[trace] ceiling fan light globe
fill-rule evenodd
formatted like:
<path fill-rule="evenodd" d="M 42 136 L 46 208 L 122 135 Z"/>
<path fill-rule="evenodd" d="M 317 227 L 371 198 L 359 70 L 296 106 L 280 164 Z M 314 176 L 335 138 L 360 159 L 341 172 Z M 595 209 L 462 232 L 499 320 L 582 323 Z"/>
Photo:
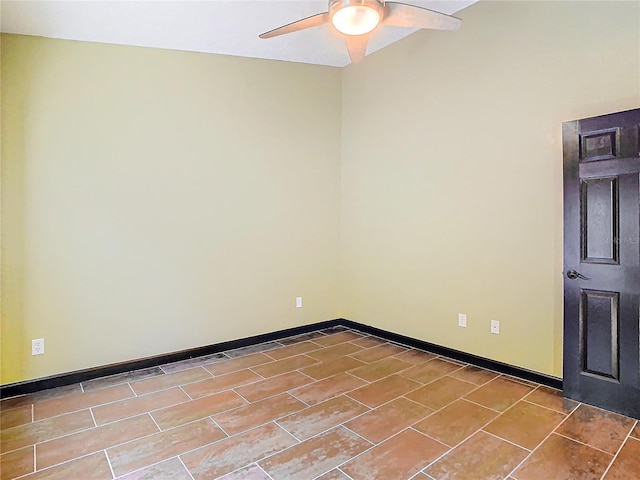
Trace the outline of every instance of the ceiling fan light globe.
<path fill-rule="evenodd" d="M 362 35 L 370 32 L 375 29 L 381 20 L 380 13 L 375 9 L 365 5 L 350 5 L 335 11 L 331 19 L 335 28 L 342 33 L 348 35 Z"/>

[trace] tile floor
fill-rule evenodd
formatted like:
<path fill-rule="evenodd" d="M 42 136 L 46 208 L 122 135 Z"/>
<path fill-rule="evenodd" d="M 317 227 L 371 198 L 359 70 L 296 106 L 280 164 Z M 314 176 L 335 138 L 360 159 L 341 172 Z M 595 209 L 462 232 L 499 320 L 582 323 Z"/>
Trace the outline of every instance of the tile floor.
<path fill-rule="evenodd" d="M 640 479 L 640 425 L 635 420 L 561 398 L 559 391 L 339 328 L 105 378 L 1 401 L 0 478 L 87 480 L 92 479 L 161 480 L 304 480 L 469 479 L 553 480 Z"/>

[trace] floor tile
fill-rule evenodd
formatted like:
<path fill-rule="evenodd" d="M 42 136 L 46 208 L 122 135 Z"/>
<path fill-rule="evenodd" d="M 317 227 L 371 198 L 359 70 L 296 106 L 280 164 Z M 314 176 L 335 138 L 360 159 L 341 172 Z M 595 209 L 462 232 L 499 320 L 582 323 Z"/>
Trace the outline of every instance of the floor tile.
<path fill-rule="evenodd" d="M 268 351 L 284 346 L 278 342 L 266 342 L 260 344 L 252 345 L 233 350 L 226 351 L 224 352 L 228 357 L 233 358 L 244 356 L 251 354 Z"/>
<path fill-rule="evenodd" d="M 236 470 L 297 443 L 289 434 L 275 424 L 271 423 L 196 450 L 181 457 L 187 467 L 192 474 L 195 480 L 209 480 Z"/>
<path fill-rule="evenodd" d="M 344 396 L 340 396 L 293 414 L 281 419 L 277 423 L 299 440 L 305 440 L 321 432 L 327 430 L 369 411 L 369 409 L 360 403 Z"/>
<path fill-rule="evenodd" d="M 316 380 L 319 380 L 366 365 L 365 363 L 347 356 L 348 357 L 342 357 L 303 369 L 302 372 Z"/>
<path fill-rule="evenodd" d="M 431 462 L 447 451 L 447 447 L 436 441 L 412 429 L 408 429 L 378 445 L 372 449 L 347 463 L 340 468 L 354 480 L 388 480 L 405 479 L 414 475 Z"/>
<path fill-rule="evenodd" d="M 33 408 L 32 404 L 28 404 L 9 409 L 0 410 L 0 430 L 4 430 L 10 428 L 32 422 Z"/>
<path fill-rule="evenodd" d="M 92 480 L 110 480 L 113 478 L 104 452 L 99 452 L 92 455 L 71 461 L 63 465 L 40 471 L 22 478 L 20 480 L 69 480 L 73 479 Z"/>
<path fill-rule="evenodd" d="M 192 369 L 181 371 L 131 383 L 131 387 L 137 395 L 142 395 L 153 392 L 206 379 L 211 377 L 210 373 L 202 367 L 197 367 Z"/>
<path fill-rule="evenodd" d="M 526 401 L 552 409 L 562 413 L 569 413 L 575 409 L 579 404 L 572 400 L 563 397 L 561 391 L 544 386 L 538 386 L 535 390 L 525 397 Z"/>
<path fill-rule="evenodd" d="M 403 371 L 412 366 L 411 363 L 400 360 L 396 358 L 388 357 L 378 361 L 358 368 L 350 371 L 351 374 L 370 382 L 380 379 L 389 375 Z"/>
<path fill-rule="evenodd" d="M 319 477 L 318 476 L 316 480 L 351 480 L 346 475 L 339 470 L 336 469 L 331 471 L 326 474 Z"/>
<path fill-rule="evenodd" d="M 336 333 L 328 335 L 314 339 L 314 342 L 324 347 L 329 347 L 341 343 L 359 339 L 363 336 L 350 331 L 346 331 L 344 332 Z"/>
<path fill-rule="evenodd" d="M 270 475 L 273 480 L 312 479 L 334 468 L 370 447 L 370 443 L 343 428 L 339 427 L 333 430 L 307 440 L 302 443 L 270 457 L 263 461 L 257 463 Z"/>
<path fill-rule="evenodd" d="M 640 441 L 630 437 L 623 446 L 608 472 L 604 478 L 604 480 L 636 480 L 640 474 Z"/>
<path fill-rule="evenodd" d="M 471 393 L 465 397 L 469 400 L 492 409 L 503 412 L 518 401 L 528 393 L 534 389 L 519 383 L 508 380 L 503 377 L 498 377 Z"/>
<path fill-rule="evenodd" d="M 424 433 L 437 440 L 452 447 L 458 444 L 496 417 L 498 413 L 462 399 L 433 414 L 413 427 L 417 430 Z"/>
<path fill-rule="evenodd" d="M 474 366 L 469 365 L 461 369 L 455 371 L 450 374 L 452 377 L 472 383 L 478 385 L 482 385 L 495 378 L 499 376 L 500 374 Z"/>
<path fill-rule="evenodd" d="M 0 480 L 19 480 L 39 478 L 82 480 L 113 474 L 99 467 L 112 457 L 118 480 L 354 480 L 396 480 L 476 480 L 485 478 L 515 480 L 564 479 L 637 480 L 640 428 L 637 421 L 562 398 L 562 392 L 535 383 L 504 375 L 341 327 L 318 331 L 233 351 L 233 359 L 219 353 L 84 382 L 85 392 L 77 384 L 0 401 Z M 429 449 L 407 446 L 406 438 L 425 440 L 445 452 L 429 461 L 417 458 Z M 186 469 L 183 459 L 191 460 L 196 478 Z M 53 415 L 32 423 L 33 410 L 41 416 Z M 88 473 L 80 471 L 91 461 L 96 462 Z M 351 477 L 345 469 L 355 468 Z"/>
<path fill-rule="evenodd" d="M 615 454 L 618 450 L 629 433 L 635 422 L 630 418 L 583 404 L 578 407 L 561 426 L 557 429 L 557 433 L 561 434 L 611 454 Z"/>
<path fill-rule="evenodd" d="M 595 480 L 600 479 L 611 460 L 612 456 L 566 438 L 553 434 L 523 463 L 512 476 L 518 480 L 562 479 L 573 480 Z"/>
<path fill-rule="evenodd" d="M 348 393 L 348 396 L 372 408 L 376 407 L 405 394 L 422 386 L 418 383 L 398 375 L 392 375 L 355 390 Z"/>
<path fill-rule="evenodd" d="M 341 357 L 354 353 L 358 352 L 362 350 L 362 348 L 352 343 L 346 342 L 348 343 L 343 343 L 311 352 L 307 355 L 319 361 L 325 362 Z"/>
<path fill-rule="evenodd" d="M 303 368 L 312 365 L 318 364 L 319 361 L 303 354 L 296 356 L 253 367 L 253 370 L 260 375 L 267 378 Z"/>
<path fill-rule="evenodd" d="M 295 343 L 291 345 L 268 351 L 266 355 L 276 360 L 280 360 L 289 357 L 307 353 L 313 351 L 317 350 L 323 347 L 311 341 L 300 341 L 302 342 Z"/>
<path fill-rule="evenodd" d="M 437 358 L 415 366 L 410 369 L 404 371 L 400 374 L 406 378 L 425 384 L 429 383 L 447 374 L 455 371 L 461 368 L 460 366 L 451 362 L 438 358 Z"/>
<path fill-rule="evenodd" d="M 73 393 L 81 393 L 82 389 L 79 383 L 75 384 L 49 389 L 29 394 L 3 399 L 0 400 L 0 410 L 8 409 L 29 404 L 37 403 L 54 398 L 56 398 Z"/>
<path fill-rule="evenodd" d="M 431 353 L 415 349 L 410 349 L 395 355 L 393 357 L 416 365 L 424 363 L 429 360 L 435 359 L 436 355 Z"/>
<path fill-rule="evenodd" d="M 34 471 L 34 447 L 32 446 L 27 447 L 0 455 L 0 480 L 9 480 L 30 473 Z"/>
<path fill-rule="evenodd" d="M 77 393 L 58 398 L 48 400 L 34 404 L 34 420 L 40 420 L 72 412 L 82 410 L 87 408 L 120 400 L 134 396 L 133 391 L 125 384 L 85 393 Z"/>
<path fill-rule="evenodd" d="M 445 376 L 414 391 L 406 395 L 407 398 L 427 406 L 435 410 L 437 410 L 447 405 L 478 387 L 473 384 L 447 376 Z"/>
<path fill-rule="evenodd" d="M 367 363 L 371 363 L 380 360 L 389 356 L 396 355 L 403 352 L 407 350 L 407 349 L 396 345 L 387 343 L 379 346 L 368 349 L 352 355 L 351 356 L 356 359 Z"/>
<path fill-rule="evenodd" d="M 223 430 L 230 435 L 236 434 L 283 417 L 306 408 L 305 404 L 285 393 L 272 397 L 214 416 L 214 419 Z"/>
<path fill-rule="evenodd" d="M 332 377 L 292 390 L 290 393 L 296 397 L 309 405 L 313 405 L 329 399 L 341 394 L 360 387 L 366 385 L 366 382 L 347 373 L 341 373 Z"/>
<path fill-rule="evenodd" d="M 36 466 L 38 470 L 58 464 L 120 444 L 158 432 L 159 430 L 149 415 L 146 414 L 124 420 L 45 442 L 36 445 Z"/>
<path fill-rule="evenodd" d="M 241 469 L 223 476 L 218 479 L 220 480 L 271 480 L 268 476 L 258 465 L 252 465 Z"/>
<path fill-rule="evenodd" d="M 191 398 L 196 399 L 233 388 L 263 380 L 261 376 L 247 369 L 204 380 L 181 387 Z"/>
<path fill-rule="evenodd" d="M 252 367 L 273 361 L 273 359 L 261 353 L 251 355 L 208 365 L 207 364 L 204 368 L 216 376 L 225 374 Z"/>
<path fill-rule="evenodd" d="M 514 445 L 483 432 L 479 432 L 455 448 L 446 455 L 427 468 L 424 472 L 437 480 L 461 479 L 486 480 L 495 480 L 504 478 L 527 456 L 529 452 Z M 546 476 L 539 477 L 535 480 L 551 478 L 559 480 L 561 477 Z"/>
<path fill-rule="evenodd" d="M 226 435 L 208 419 L 198 421 L 156 434 L 115 447 L 108 449 L 107 453 L 116 476 L 123 475 L 194 449 L 198 448 L 226 437 Z"/>
<path fill-rule="evenodd" d="M 121 385 L 125 383 L 166 374 L 160 367 L 152 367 L 145 369 L 137 370 L 95 379 L 83 382 L 82 385 L 84 392 L 88 392 L 112 386 Z"/>
<path fill-rule="evenodd" d="M 160 463 L 137 471 L 119 478 L 117 480 L 192 480 L 191 476 L 180 460 L 176 457 Z"/>
<path fill-rule="evenodd" d="M 246 404 L 245 400 L 233 391 L 227 391 L 220 393 L 204 397 L 176 405 L 152 412 L 151 415 L 161 429 L 165 430 L 232 409 Z"/>
<path fill-rule="evenodd" d="M 372 336 L 366 336 L 368 337 L 363 337 L 359 339 L 353 340 L 350 342 L 363 348 L 370 348 L 388 343 L 386 340 L 376 337 Z"/>
<path fill-rule="evenodd" d="M 222 353 L 214 353 L 212 354 L 193 358 L 162 365 L 162 370 L 167 373 L 173 373 L 184 370 L 219 362 L 228 360 L 230 358 Z"/>
<path fill-rule="evenodd" d="M 326 335 L 318 331 L 312 332 L 295 336 L 289 337 L 282 339 L 278 340 L 279 343 L 286 346 L 291 345 L 310 340 L 313 340 L 320 337 L 324 337 Z"/>
<path fill-rule="evenodd" d="M 170 406 L 190 400 L 190 398 L 180 389 L 176 387 L 152 393 L 93 408 L 92 411 L 97 424 L 99 425 L 134 416 L 144 413 Z"/>
<path fill-rule="evenodd" d="M 242 387 L 236 389 L 237 392 L 250 402 L 254 402 L 310 383 L 312 380 L 308 377 L 298 372 L 291 372 L 278 376 L 274 377 Z"/>
<path fill-rule="evenodd" d="M 566 417 L 558 412 L 523 401 L 521 401 L 508 410 L 482 429 L 525 448 L 531 450 L 540 444 Z"/>
<path fill-rule="evenodd" d="M 84 411 L 75 412 L 40 421 L 11 428 L 0 432 L 0 452 L 6 452 L 73 433 L 90 428 L 94 427 L 94 423 L 89 410 L 82 410 Z"/>
<path fill-rule="evenodd" d="M 418 422 L 431 414 L 433 410 L 420 404 L 401 397 L 388 403 L 353 420 L 345 424 L 346 427 L 373 443 L 378 443 L 393 435 Z"/>

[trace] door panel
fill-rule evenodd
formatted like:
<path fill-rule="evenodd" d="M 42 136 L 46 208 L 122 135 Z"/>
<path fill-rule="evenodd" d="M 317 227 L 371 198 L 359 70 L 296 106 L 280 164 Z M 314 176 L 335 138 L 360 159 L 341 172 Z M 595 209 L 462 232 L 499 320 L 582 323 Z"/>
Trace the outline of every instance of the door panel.
<path fill-rule="evenodd" d="M 564 302 L 564 394 L 569 397 L 640 419 L 640 156 L 639 143 L 640 109 L 563 123 L 564 183 L 564 258 L 565 277 Z"/>

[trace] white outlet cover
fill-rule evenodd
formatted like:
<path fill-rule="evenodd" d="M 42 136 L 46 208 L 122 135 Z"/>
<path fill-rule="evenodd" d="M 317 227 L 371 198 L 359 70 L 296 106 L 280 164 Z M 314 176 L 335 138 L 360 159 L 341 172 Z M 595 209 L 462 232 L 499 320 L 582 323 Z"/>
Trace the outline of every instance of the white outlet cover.
<path fill-rule="evenodd" d="M 296 308 L 302 308 L 303 304 L 303 298 L 301 297 L 296 297 Z"/>
<path fill-rule="evenodd" d="M 44 354 L 44 338 L 39 338 L 41 339 L 33 339 L 32 342 L 32 355 L 40 355 Z"/>
<path fill-rule="evenodd" d="M 499 334 L 500 332 L 500 322 L 496 320 L 491 320 L 491 333 L 494 334 Z"/>
<path fill-rule="evenodd" d="M 464 328 L 468 327 L 467 326 L 467 318 L 466 314 L 459 313 L 458 324 L 458 326 Z"/>

